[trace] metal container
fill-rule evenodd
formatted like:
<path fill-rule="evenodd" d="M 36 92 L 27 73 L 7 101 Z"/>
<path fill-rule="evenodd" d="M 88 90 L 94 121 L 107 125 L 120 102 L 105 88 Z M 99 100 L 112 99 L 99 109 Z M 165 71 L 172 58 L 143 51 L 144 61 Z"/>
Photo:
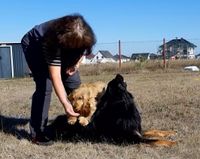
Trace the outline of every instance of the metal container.
<path fill-rule="evenodd" d="M 29 75 L 29 69 L 25 59 L 21 44 L 22 43 L 0 43 L 0 78 L 5 78 L 7 79 L 17 77 L 24 77 Z"/>

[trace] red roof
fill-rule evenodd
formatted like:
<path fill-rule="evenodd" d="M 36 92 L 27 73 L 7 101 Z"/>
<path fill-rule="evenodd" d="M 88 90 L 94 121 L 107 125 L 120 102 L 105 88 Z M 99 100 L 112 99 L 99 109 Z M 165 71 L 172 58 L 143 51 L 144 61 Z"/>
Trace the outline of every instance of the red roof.
<path fill-rule="evenodd" d="M 95 58 L 93 57 L 96 55 L 92 54 L 86 55 L 86 58 L 89 59 Z"/>

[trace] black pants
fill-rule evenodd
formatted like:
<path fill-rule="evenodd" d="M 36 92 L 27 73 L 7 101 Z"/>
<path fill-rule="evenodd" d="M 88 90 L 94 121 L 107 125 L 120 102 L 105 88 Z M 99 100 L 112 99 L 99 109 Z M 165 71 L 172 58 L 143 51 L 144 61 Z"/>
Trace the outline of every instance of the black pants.
<path fill-rule="evenodd" d="M 48 66 L 45 61 L 42 52 L 35 46 L 26 46 L 28 45 L 22 43 L 22 46 L 24 51 L 25 57 L 32 74 L 36 87 L 32 97 L 31 115 L 30 122 L 30 131 L 33 138 L 37 135 L 39 135 L 45 131 L 45 127 L 47 126 L 48 118 L 48 113 L 51 99 L 52 89 L 52 83 L 49 76 Z M 80 79 L 79 72 L 76 72 L 75 74 L 71 76 L 67 76 L 66 74 L 63 74 L 62 77 L 63 82 L 66 92 L 69 93 L 74 89 L 75 89 L 79 86 L 81 82 Z"/>

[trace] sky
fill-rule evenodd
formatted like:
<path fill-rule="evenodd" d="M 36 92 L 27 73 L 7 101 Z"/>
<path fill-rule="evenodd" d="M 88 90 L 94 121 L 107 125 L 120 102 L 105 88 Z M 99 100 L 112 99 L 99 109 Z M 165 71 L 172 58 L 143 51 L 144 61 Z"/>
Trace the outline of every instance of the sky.
<path fill-rule="evenodd" d="M 128 55 L 138 52 L 157 52 L 158 47 L 163 43 L 163 37 L 167 41 L 177 38 L 183 38 L 191 42 L 197 46 L 195 49 L 195 54 L 200 53 L 200 0 L 56 0 L 0 0 L 0 17 L 1 21 L 0 26 L 0 42 L 20 42 L 23 35 L 35 25 L 36 25 L 49 20 L 61 17 L 68 14 L 79 13 L 84 16 L 88 23 L 90 24 L 94 31 L 97 39 L 97 43 L 94 47 L 94 52 L 100 50 L 108 50 L 115 54 L 118 52 L 118 42 L 121 41 L 121 50 L 123 54 Z"/>

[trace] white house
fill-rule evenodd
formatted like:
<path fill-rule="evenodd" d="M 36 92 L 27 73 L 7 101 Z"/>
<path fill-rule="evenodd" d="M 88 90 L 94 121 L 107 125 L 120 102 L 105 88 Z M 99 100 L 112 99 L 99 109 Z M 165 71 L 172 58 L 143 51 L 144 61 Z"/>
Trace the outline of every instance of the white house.
<path fill-rule="evenodd" d="M 99 50 L 95 56 L 94 56 L 92 60 L 91 58 L 91 64 L 102 63 L 111 63 L 116 62 L 116 61 L 113 56 L 109 51 L 105 50 Z"/>
<path fill-rule="evenodd" d="M 174 39 L 173 39 L 166 43 L 166 57 L 169 58 L 175 58 L 180 59 L 178 58 L 194 59 L 195 57 L 195 52 L 194 50 L 197 46 L 190 42 L 182 38 L 178 39 L 178 38 Z M 161 54 L 162 54 L 163 50 L 163 46 L 162 44 L 159 48 L 158 52 Z"/>

